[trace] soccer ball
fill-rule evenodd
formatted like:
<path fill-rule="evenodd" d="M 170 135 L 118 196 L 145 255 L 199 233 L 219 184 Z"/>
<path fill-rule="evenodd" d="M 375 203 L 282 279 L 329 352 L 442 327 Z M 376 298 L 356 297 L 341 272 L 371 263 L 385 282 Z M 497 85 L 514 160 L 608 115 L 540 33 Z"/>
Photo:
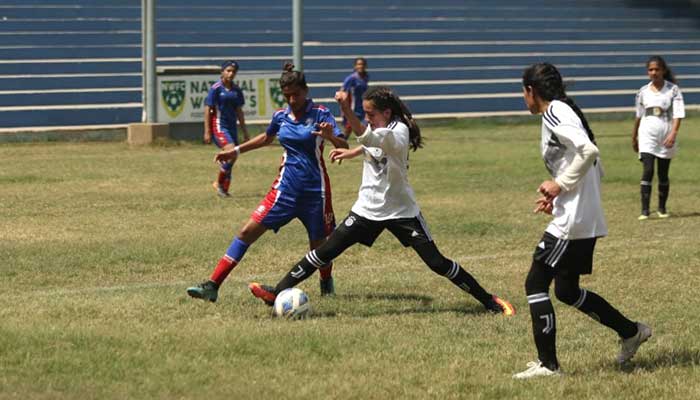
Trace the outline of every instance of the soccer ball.
<path fill-rule="evenodd" d="M 308 297 L 305 292 L 297 288 L 290 288 L 282 291 L 278 294 L 275 300 L 273 310 L 273 315 L 277 317 L 281 317 L 289 319 L 300 319 L 304 318 L 311 313 L 311 308 Z"/>

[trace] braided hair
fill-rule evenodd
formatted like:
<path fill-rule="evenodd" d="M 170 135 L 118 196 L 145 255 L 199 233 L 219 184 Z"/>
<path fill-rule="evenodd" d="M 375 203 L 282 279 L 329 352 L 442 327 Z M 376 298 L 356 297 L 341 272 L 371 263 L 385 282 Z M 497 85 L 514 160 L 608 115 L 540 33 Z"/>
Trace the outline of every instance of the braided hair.
<path fill-rule="evenodd" d="M 667 64 L 663 57 L 656 55 L 652 56 L 647 60 L 646 65 L 647 69 L 651 63 L 656 63 L 658 67 L 664 70 L 664 74 L 663 76 L 664 80 L 671 82 L 675 84 L 678 83 L 675 76 L 670 68 Z"/>
<path fill-rule="evenodd" d="M 294 70 L 294 64 L 290 62 L 286 62 L 283 67 L 283 71 L 279 80 L 280 87 L 283 88 L 293 86 L 297 86 L 303 89 L 308 89 L 304 74 L 302 72 Z"/>
<path fill-rule="evenodd" d="M 370 87 L 363 95 L 363 99 L 372 102 L 375 108 L 381 111 L 391 109 L 391 119 L 398 119 L 408 127 L 409 133 L 410 148 L 415 151 L 419 148 L 423 147 L 423 140 L 419 127 L 413 118 L 412 114 L 406 105 L 389 87 L 383 86 Z"/>
<path fill-rule="evenodd" d="M 582 111 L 576 104 L 573 99 L 567 96 L 561 75 L 555 66 L 549 63 L 538 63 L 532 65 L 525 70 L 522 77 L 523 85 L 532 87 L 536 94 L 541 98 L 547 101 L 558 100 L 563 102 L 570 106 L 580 119 L 587 134 L 592 143 L 596 144 L 594 133 L 590 127 Z"/>

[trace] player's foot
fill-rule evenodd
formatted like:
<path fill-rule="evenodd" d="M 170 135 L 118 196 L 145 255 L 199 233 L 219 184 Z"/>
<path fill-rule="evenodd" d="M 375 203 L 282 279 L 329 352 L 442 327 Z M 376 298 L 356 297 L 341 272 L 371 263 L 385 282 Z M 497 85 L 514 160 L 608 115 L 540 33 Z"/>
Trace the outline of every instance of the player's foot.
<path fill-rule="evenodd" d="M 622 364 L 633 358 L 640 346 L 652 336 L 652 331 L 650 327 L 643 323 L 637 322 L 638 332 L 633 336 L 627 339 L 620 339 L 621 347 L 620 352 L 617 357 L 617 362 Z"/>
<path fill-rule="evenodd" d="M 231 196 L 229 192 L 220 187 L 217 181 L 213 181 L 212 185 L 217 192 L 217 195 L 222 198 L 227 198 Z"/>
<path fill-rule="evenodd" d="M 208 280 L 200 284 L 186 289 L 187 294 L 191 297 L 204 300 L 207 300 L 211 302 L 216 302 L 218 295 L 218 287 L 216 283 L 210 280 Z"/>
<path fill-rule="evenodd" d="M 552 370 L 543 365 L 539 360 L 534 362 L 528 362 L 527 365 L 528 369 L 522 372 L 513 375 L 513 379 L 528 379 L 538 377 L 550 376 L 554 377 L 558 377 L 562 375 L 561 369 L 559 368 Z"/>
<path fill-rule="evenodd" d="M 638 218 L 639 221 L 641 221 L 649 219 L 649 212 L 647 211 L 642 211 L 642 212 Z"/>
<path fill-rule="evenodd" d="M 261 284 L 256 282 L 251 282 L 248 286 L 252 294 L 256 297 L 262 300 L 269 306 L 273 306 L 276 298 L 276 294 L 273 287 Z"/>
<path fill-rule="evenodd" d="M 331 296 L 335 295 L 334 282 L 333 277 L 329 277 L 325 279 L 320 279 L 320 290 L 321 296 Z"/>
<path fill-rule="evenodd" d="M 662 219 L 668 218 L 670 217 L 670 213 L 669 213 L 664 209 L 659 209 L 657 212 L 658 217 Z"/>
<path fill-rule="evenodd" d="M 493 295 L 491 299 L 486 303 L 484 305 L 489 312 L 496 314 L 503 314 L 507 316 L 511 316 L 515 315 L 516 311 L 513 305 L 507 301 L 502 299 L 495 295 Z"/>

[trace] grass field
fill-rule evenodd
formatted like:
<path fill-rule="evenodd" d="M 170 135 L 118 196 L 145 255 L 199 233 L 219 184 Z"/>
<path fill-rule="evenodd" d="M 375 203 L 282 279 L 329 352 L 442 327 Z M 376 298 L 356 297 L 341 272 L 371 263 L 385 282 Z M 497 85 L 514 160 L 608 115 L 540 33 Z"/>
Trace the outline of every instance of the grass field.
<path fill-rule="evenodd" d="M 220 200 L 209 185 L 215 174 L 213 147 L 177 142 L 133 149 L 122 143 L 50 143 L 0 146 L 0 398 L 37 399 L 124 398 L 453 399 L 685 399 L 700 398 L 699 288 L 700 250 L 700 121 L 685 120 L 679 136 L 681 150 L 671 167 L 670 219 L 637 222 L 640 166 L 630 144 L 631 121 L 593 121 L 606 170 L 603 197 L 611 234 L 598 244 L 594 274 L 583 279 L 583 286 L 600 293 L 631 317 L 651 324 L 655 334 L 629 366 L 619 369 L 613 361 L 618 349 L 616 334 L 556 300 L 559 354 L 566 377 L 517 382 L 510 377 L 536 357 L 523 285 L 532 252 L 549 218 L 531 213 L 536 189 L 547 173 L 539 156 L 539 120 L 534 118 L 512 122 L 474 120 L 425 127 L 426 148 L 411 154 L 411 179 L 424 214 L 443 253 L 459 261 L 490 290 L 512 301 L 520 313 L 513 318 L 485 314 L 477 303 L 422 265 L 418 257 L 385 233 L 371 249 L 355 246 L 335 261 L 336 298 L 320 298 L 316 278 L 303 283 L 317 314 L 312 319 L 294 322 L 270 319 L 268 308 L 249 294 L 245 286 L 251 279 L 273 284 L 306 252 L 307 240 L 301 224 L 295 221 L 275 235 L 270 232 L 258 241 L 222 288 L 218 304 L 210 304 L 186 298 L 184 288 L 207 277 L 234 234 L 266 192 L 275 175 L 281 151 L 277 145 L 243 156 L 235 168 L 234 199 Z M 361 162 L 355 160 L 330 167 L 336 216 L 342 219 L 354 201 L 361 174 Z"/>

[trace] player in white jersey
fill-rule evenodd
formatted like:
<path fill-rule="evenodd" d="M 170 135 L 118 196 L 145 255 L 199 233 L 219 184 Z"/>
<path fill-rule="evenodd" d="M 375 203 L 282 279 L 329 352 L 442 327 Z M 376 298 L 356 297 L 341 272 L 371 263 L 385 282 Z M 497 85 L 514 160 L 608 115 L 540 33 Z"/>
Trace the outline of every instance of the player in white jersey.
<path fill-rule="evenodd" d="M 640 184 L 641 200 L 641 213 L 638 219 L 645 220 L 649 218 L 650 212 L 650 202 L 655 160 L 658 167 L 658 190 L 659 194 L 658 215 L 661 219 L 670 217 L 666 207 L 670 186 L 668 174 L 671 160 L 677 151 L 677 136 L 681 121 L 685 116 L 685 111 L 683 99 L 681 92 L 670 69 L 663 58 L 659 56 L 652 56 L 647 62 L 647 72 L 651 82 L 642 87 L 636 97 L 636 117 L 633 132 L 633 147 L 643 165 L 643 172 Z"/>
<path fill-rule="evenodd" d="M 534 252 L 532 264 L 526 280 L 525 287 L 531 315 L 534 338 L 538 353 L 538 361 L 529 363 L 526 371 L 513 375 L 517 380 L 541 376 L 556 376 L 561 373 L 556 354 L 556 323 L 554 311 L 549 295 L 549 287 L 554 280 L 556 297 L 561 301 L 578 309 L 602 324 L 616 331 L 621 339 L 622 346 L 616 360 L 622 364 L 632 358 L 641 344 L 651 336 L 651 329 L 646 325 L 629 320 L 600 296 L 579 286 L 580 275 L 591 274 L 595 240 L 608 234 L 601 203 L 600 182 L 602 172 L 598 149 L 592 132 L 581 110 L 566 94 L 561 76 L 553 65 L 544 63 L 534 65 L 526 69 L 523 75 L 524 99 L 531 114 L 542 114 L 541 151 L 546 167 L 553 179 L 544 181 L 537 190 L 543 195 L 537 202 L 536 212 L 545 212 L 553 215 L 553 219 L 546 229 Z"/>
<path fill-rule="evenodd" d="M 331 151 L 331 160 L 336 161 L 364 156 L 363 176 L 357 200 L 349 214 L 330 236 L 325 243 L 302 258 L 274 288 L 253 282 L 249 286 L 255 296 L 272 305 L 278 292 L 295 286 L 307 278 L 317 269 L 333 260 L 349 247 L 357 243 L 371 246 L 383 230 L 389 230 L 404 246 L 413 248 L 430 269 L 447 278 L 455 285 L 481 302 L 488 311 L 512 316 L 516 311 L 511 304 L 488 292 L 467 272 L 456 262 L 445 257 L 440 253 L 421 214 L 412 188 L 408 180 L 408 155 L 410 149 L 416 150 L 423 145 L 420 130 L 407 107 L 388 87 L 372 87 L 363 96 L 363 106 L 368 124 L 366 128 L 352 111 L 347 92 L 337 92 L 336 97 L 361 145 L 353 149 L 336 150 Z"/>

